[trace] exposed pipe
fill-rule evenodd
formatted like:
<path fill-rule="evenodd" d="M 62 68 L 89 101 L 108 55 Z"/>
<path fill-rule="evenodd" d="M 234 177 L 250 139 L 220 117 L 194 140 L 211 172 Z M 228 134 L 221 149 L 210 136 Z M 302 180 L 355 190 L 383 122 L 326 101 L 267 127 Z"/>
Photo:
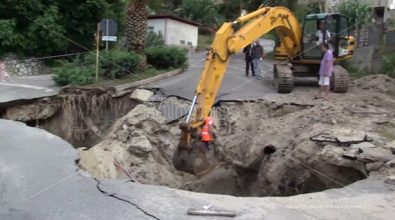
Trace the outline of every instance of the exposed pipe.
<path fill-rule="evenodd" d="M 197 96 L 196 94 L 193 99 L 193 101 L 187 117 L 186 122 L 187 123 L 188 123 L 192 114 L 193 109 L 196 102 Z"/>

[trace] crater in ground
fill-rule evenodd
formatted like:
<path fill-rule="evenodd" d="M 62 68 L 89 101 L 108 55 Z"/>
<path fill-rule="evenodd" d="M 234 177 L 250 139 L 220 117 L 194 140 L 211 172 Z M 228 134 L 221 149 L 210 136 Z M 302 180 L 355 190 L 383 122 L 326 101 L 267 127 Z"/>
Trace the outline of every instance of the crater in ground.
<path fill-rule="evenodd" d="M 240 196 L 286 196 L 319 191 L 332 188 L 339 188 L 365 178 L 374 173 L 381 173 L 387 162 L 394 159 L 393 144 L 394 139 L 390 134 L 395 125 L 394 116 L 391 109 L 395 107 L 395 92 L 387 90 L 395 87 L 395 83 L 382 76 L 373 80 L 394 83 L 383 93 L 379 82 L 372 84 L 370 78 L 357 80 L 355 85 L 348 94 L 333 94 L 333 101 L 329 102 L 313 98 L 313 94 L 301 91 L 286 96 L 272 97 L 256 102 L 220 102 L 213 109 L 216 138 L 208 155 L 220 158 L 223 163 L 211 172 L 198 176 L 194 176 L 175 170 L 172 163 L 172 156 L 177 145 L 180 133 L 179 124 L 184 121 L 190 102 L 175 97 L 163 98 L 159 92 L 147 100 L 131 99 L 129 94 L 116 96 L 111 90 L 95 89 L 71 89 L 62 92 L 59 96 L 1 109 L 3 118 L 23 121 L 32 126 L 41 127 L 67 140 L 80 150 L 79 166 L 94 176 L 100 178 L 125 178 L 145 184 L 165 185 L 170 187 L 192 191 Z"/>

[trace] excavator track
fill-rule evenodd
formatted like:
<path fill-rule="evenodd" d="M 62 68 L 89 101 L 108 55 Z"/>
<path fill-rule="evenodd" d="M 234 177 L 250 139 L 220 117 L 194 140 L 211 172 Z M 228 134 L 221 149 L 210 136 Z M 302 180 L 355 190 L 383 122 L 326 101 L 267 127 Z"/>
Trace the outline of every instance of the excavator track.
<path fill-rule="evenodd" d="M 274 80 L 276 89 L 278 93 L 289 93 L 293 90 L 294 84 L 294 80 L 291 67 L 287 64 L 281 64 L 279 65 L 274 65 Z"/>
<path fill-rule="evenodd" d="M 331 88 L 333 92 L 342 93 L 346 93 L 348 90 L 349 85 L 350 81 L 349 73 L 344 68 L 339 65 L 335 65 L 334 67 L 333 74 L 331 78 Z"/>

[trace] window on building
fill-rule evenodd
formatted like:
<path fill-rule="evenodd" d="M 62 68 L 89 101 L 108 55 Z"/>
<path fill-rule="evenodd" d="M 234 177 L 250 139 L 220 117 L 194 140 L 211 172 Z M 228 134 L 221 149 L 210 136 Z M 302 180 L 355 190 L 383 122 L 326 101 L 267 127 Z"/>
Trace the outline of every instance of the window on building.
<path fill-rule="evenodd" d="M 185 43 L 185 40 L 180 40 L 180 43 L 183 45 L 185 45 L 186 41 Z"/>
<path fill-rule="evenodd" d="M 188 43 L 186 43 L 190 46 L 192 46 L 192 42 L 188 41 Z"/>
<path fill-rule="evenodd" d="M 155 27 L 149 26 L 148 25 L 148 30 L 153 30 L 154 28 Z"/>

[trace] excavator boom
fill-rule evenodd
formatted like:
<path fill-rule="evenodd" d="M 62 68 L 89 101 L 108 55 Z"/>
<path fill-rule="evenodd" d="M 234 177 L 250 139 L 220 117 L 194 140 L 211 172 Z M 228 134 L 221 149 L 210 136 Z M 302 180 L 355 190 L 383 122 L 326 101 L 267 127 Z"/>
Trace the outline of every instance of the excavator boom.
<path fill-rule="evenodd" d="M 181 138 L 173 158 L 173 163 L 178 170 L 184 171 L 192 174 L 196 174 L 208 169 L 205 162 L 198 157 L 204 153 L 198 151 L 201 145 L 200 134 L 205 118 L 209 116 L 224 77 L 230 56 L 273 30 L 279 38 L 281 45 L 276 50 L 276 56 L 291 62 L 284 65 L 274 65 L 274 81 L 279 93 L 289 93 L 293 87 L 293 76 L 316 76 L 322 53 L 314 40 L 316 32 L 312 37 L 311 32 L 321 21 L 332 21 L 332 25 L 328 30 L 333 31 L 333 38 L 334 54 L 338 60 L 351 59 L 354 48 L 354 38 L 348 35 L 348 19 L 340 14 L 312 14 L 306 16 L 304 27 L 310 27 L 303 31 L 295 15 L 288 9 L 284 7 L 261 7 L 255 11 L 239 18 L 233 22 L 225 22 L 217 32 L 213 43 L 207 55 L 206 62 L 196 89 L 194 99 L 185 124 L 181 125 Z M 347 92 L 349 79 L 347 71 L 335 65 L 331 84 L 335 92 Z"/>
<path fill-rule="evenodd" d="M 206 63 L 195 91 L 195 96 L 185 124 L 180 126 L 182 131 L 181 138 L 176 151 L 173 157 L 173 163 L 178 170 L 194 174 L 199 173 L 208 168 L 201 163 L 196 165 L 199 152 L 196 146 L 199 145 L 199 134 L 205 118 L 209 115 L 221 85 L 231 55 L 239 51 L 260 37 L 273 30 L 275 30 L 287 52 L 289 58 L 296 56 L 301 49 L 301 29 L 299 23 L 294 15 L 289 9 L 282 7 L 262 7 L 257 10 L 244 16 L 238 18 L 237 21 L 224 23 L 217 32 L 213 43 L 210 50 L 207 55 Z"/>

